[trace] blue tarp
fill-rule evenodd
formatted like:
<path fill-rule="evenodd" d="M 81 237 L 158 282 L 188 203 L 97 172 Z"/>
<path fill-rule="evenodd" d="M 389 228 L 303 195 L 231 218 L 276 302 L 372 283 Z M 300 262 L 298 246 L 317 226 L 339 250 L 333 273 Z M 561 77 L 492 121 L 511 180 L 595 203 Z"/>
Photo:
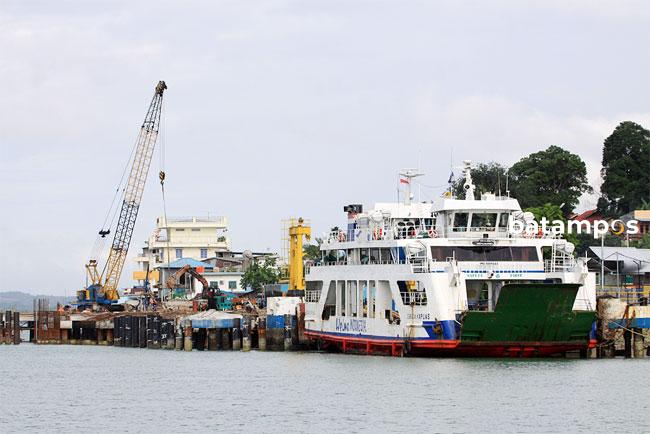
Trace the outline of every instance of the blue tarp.
<path fill-rule="evenodd" d="M 189 265 L 194 268 L 200 267 L 204 267 L 206 269 L 211 269 L 215 268 L 211 265 L 191 258 L 180 258 L 168 264 L 162 264 L 156 268 L 178 268 L 178 269 L 182 268 L 186 265 Z"/>

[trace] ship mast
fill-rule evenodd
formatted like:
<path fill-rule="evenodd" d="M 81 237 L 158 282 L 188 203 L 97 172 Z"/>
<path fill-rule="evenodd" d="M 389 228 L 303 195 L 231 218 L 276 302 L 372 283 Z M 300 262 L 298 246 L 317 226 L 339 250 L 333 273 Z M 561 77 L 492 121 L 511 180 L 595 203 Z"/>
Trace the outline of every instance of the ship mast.
<path fill-rule="evenodd" d="M 413 197 L 411 190 L 411 183 L 412 179 L 423 175 L 425 174 L 420 172 L 416 169 L 404 169 L 399 172 L 400 177 L 400 183 L 406 184 L 405 191 L 404 205 L 410 205 Z"/>

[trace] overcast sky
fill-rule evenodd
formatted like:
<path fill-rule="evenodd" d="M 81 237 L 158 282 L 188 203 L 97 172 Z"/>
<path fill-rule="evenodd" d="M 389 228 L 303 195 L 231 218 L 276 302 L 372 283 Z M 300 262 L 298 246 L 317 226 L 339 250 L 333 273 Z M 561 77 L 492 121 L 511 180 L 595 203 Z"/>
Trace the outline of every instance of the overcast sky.
<path fill-rule="evenodd" d="M 316 235 L 345 221 L 344 204 L 395 200 L 398 169 L 420 165 L 427 175 L 420 180 L 427 186 L 440 186 L 447 181 L 452 153 L 455 166 L 465 159 L 511 164 L 529 153 L 557 144 L 582 156 L 588 166 L 590 181 L 598 188 L 602 141 L 621 120 L 632 120 L 650 127 L 650 3 L 646 1 L 577 2 L 557 1 L 267 1 L 0 1 L 0 204 L 0 289 L 71 295 L 84 284 L 84 265 L 159 78 L 166 80 L 164 141 L 168 215 L 225 215 L 230 219 L 233 248 L 279 251 L 281 219 L 294 215 L 311 219 Z M 122 285 L 131 285 L 132 257 L 139 251 L 163 208 L 157 177 L 161 159 L 155 156 Z M 440 194 L 441 190 L 422 186 L 422 201 Z M 581 208 L 595 204 L 595 198 L 584 198 Z"/>

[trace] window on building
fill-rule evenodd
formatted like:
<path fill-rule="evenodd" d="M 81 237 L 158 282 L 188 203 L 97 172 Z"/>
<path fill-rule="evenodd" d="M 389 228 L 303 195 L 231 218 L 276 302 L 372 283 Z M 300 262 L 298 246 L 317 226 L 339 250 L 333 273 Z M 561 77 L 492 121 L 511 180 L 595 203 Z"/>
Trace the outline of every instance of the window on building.
<path fill-rule="evenodd" d="M 207 248 L 201 248 L 200 251 L 200 258 L 204 259 L 207 258 Z"/>
<path fill-rule="evenodd" d="M 185 231 L 185 229 L 183 228 L 176 228 L 175 231 Z"/>
<path fill-rule="evenodd" d="M 237 289 L 237 282 L 235 281 L 229 281 L 228 286 L 229 289 L 232 290 Z"/>
<path fill-rule="evenodd" d="M 182 249 L 178 248 L 176 249 L 175 250 L 175 254 L 177 259 L 179 259 L 183 257 L 183 253 Z"/>

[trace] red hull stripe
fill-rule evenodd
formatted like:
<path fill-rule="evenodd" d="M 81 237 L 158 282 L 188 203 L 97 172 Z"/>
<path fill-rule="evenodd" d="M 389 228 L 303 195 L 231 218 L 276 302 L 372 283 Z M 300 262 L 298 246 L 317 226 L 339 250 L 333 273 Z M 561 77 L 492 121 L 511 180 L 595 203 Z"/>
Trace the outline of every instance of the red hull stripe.
<path fill-rule="evenodd" d="M 411 352 L 416 355 L 448 355 L 471 356 L 500 357 L 522 357 L 545 356 L 561 353 L 566 351 L 581 350 L 594 347 L 596 341 L 582 342 L 463 342 L 456 340 L 416 339 L 409 341 Z M 401 338 L 381 338 L 345 335 L 323 332 L 305 331 L 305 335 L 312 340 L 320 339 L 324 342 L 342 345 L 344 350 L 348 348 L 366 346 L 367 352 L 371 347 L 389 347 L 401 349 L 405 344 L 405 340 Z"/>

